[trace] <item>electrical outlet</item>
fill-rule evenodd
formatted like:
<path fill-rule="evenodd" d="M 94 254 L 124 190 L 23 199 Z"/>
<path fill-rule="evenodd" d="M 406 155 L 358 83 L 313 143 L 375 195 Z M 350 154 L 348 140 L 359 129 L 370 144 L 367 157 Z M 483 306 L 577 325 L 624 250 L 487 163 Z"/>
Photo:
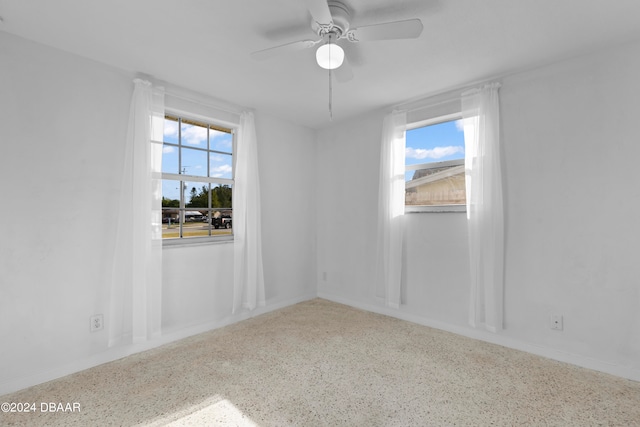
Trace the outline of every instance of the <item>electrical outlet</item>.
<path fill-rule="evenodd" d="M 550 318 L 550 325 L 551 329 L 556 330 L 563 330 L 563 316 L 559 314 L 552 314 Z"/>
<path fill-rule="evenodd" d="M 91 332 L 95 332 L 103 329 L 103 316 L 102 314 L 98 314 L 90 317 L 90 330 Z"/>

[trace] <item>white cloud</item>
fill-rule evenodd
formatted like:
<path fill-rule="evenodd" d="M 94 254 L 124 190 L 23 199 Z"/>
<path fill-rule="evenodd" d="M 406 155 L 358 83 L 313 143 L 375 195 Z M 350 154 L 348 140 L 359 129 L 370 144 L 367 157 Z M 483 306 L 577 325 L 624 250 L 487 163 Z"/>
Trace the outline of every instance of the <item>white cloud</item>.
<path fill-rule="evenodd" d="M 202 127 L 189 125 L 183 125 L 182 136 L 183 143 L 191 145 L 200 145 L 202 144 L 206 146 L 207 138 L 207 129 Z"/>
<path fill-rule="evenodd" d="M 176 138 L 178 134 L 178 126 L 177 122 L 166 120 L 165 119 L 164 126 L 164 135 L 167 137 L 172 137 Z"/>
<path fill-rule="evenodd" d="M 212 177 L 222 177 L 225 175 L 230 175 L 232 171 L 232 167 L 229 165 L 222 165 L 211 169 L 211 173 Z"/>
<path fill-rule="evenodd" d="M 436 147 L 432 149 L 424 149 L 418 148 L 406 147 L 405 152 L 405 156 L 409 158 L 421 160 L 422 159 L 439 159 L 447 156 L 465 152 L 464 151 L 463 147 L 457 146 L 448 146 L 446 147 Z"/>
<path fill-rule="evenodd" d="M 176 151 L 176 148 L 172 146 L 168 146 L 164 145 L 163 148 L 163 153 L 168 154 L 168 153 L 172 153 Z"/>
<path fill-rule="evenodd" d="M 461 132 L 464 131 L 464 119 L 459 119 L 455 121 L 456 129 Z"/>

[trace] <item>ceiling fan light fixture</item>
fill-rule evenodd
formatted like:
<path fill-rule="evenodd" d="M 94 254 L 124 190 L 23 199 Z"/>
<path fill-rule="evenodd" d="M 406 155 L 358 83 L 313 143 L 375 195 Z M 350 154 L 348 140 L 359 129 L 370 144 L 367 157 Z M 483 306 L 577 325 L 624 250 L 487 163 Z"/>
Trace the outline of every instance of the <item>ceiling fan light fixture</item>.
<path fill-rule="evenodd" d="M 319 66 L 325 69 L 329 69 L 330 70 L 335 69 L 341 66 L 344 60 L 344 51 L 339 45 L 329 42 L 317 48 L 316 55 L 316 59 Z"/>

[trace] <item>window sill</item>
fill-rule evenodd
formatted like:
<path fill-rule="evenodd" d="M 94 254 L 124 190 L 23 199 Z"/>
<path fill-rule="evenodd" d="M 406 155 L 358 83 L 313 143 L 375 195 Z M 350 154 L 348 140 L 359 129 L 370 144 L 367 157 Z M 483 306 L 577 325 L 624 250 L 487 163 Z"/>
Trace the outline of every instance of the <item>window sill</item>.
<path fill-rule="evenodd" d="M 233 234 L 229 236 L 221 237 L 197 237 L 177 239 L 171 239 L 163 240 L 163 249 L 171 248 L 184 247 L 188 247 L 208 245 L 223 244 L 233 243 L 234 239 Z"/>
<path fill-rule="evenodd" d="M 441 205 L 439 206 L 405 206 L 405 214 L 414 213 L 448 213 L 453 212 L 462 213 L 466 213 L 466 205 Z"/>

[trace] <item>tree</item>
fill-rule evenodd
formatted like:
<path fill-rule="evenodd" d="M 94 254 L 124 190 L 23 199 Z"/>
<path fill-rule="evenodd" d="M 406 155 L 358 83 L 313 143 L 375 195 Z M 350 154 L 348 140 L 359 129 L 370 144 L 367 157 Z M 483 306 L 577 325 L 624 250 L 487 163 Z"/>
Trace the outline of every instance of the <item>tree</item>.
<path fill-rule="evenodd" d="M 204 208 L 208 207 L 208 189 L 206 185 L 203 185 L 198 193 L 195 187 L 191 188 L 190 201 L 186 205 L 186 207 L 190 207 L 194 208 L 195 207 Z"/>
<path fill-rule="evenodd" d="M 212 207 L 225 208 L 232 208 L 232 189 L 227 185 L 221 185 L 223 186 L 218 186 L 212 189 Z M 214 198 L 217 199 L 216 205 L 213 205 Z"/>
<path fill-rule="evenodd" d="M 212 208 L 232 208 L 232 188 L 227 185 L 212 187 L 210 195 Z M 189 208 L 208 208 L 209 192 L 207 185 L 203 185 L 199 190 L 196 187 L 192 187 L 189 194 L 190 200 L 184 205 Z M 162 207 L 179 207 L 179 200 L 172 200 L 163 197 L 162 202 Z"/>
<path fill-rule="evenodd" d="M 180 200 L 170 199 L 163 197 L 162 200 L 162 207 L 165 208 L 179 208 L 180 204 Z"/>

